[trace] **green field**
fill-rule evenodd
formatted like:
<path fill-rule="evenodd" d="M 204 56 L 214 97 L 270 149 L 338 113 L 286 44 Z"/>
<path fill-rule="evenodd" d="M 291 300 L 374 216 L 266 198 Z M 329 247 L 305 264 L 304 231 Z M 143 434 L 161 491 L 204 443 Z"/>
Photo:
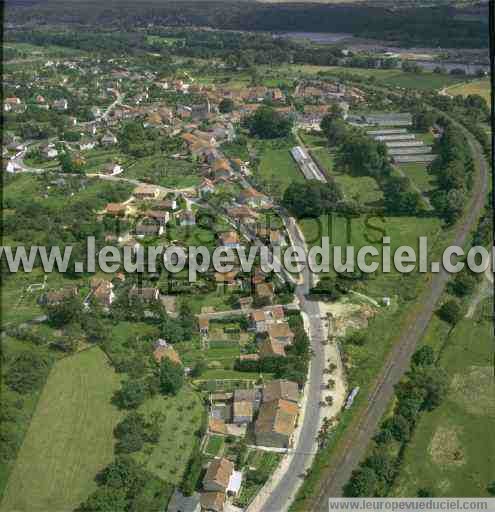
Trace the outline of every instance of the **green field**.
<path fill-rule="evenodd" d="M 406 73 L 399 69 L 376 69 L 345 67 L 329 66 L 295 65 L 287 65 L 280 68 L 287 73 L 292 75 L 296 74 L 302 76 L 314 75 L 319 73 L 324 76 L 338 76 L 344 74 L 352 75 L 364 78 L 373 78 L 378 83 L 383 85 L 424 90 L 440 89 L 444 87 L 459 83 L 460 79 L 447 74 L 439 74 L 425 71 L 419 74 L 415 73 Z"/>
<path fill-rule="evenodd" d="M 433 246 L 441 232 L 440 228 L 441 222 L 435 218 L 397 217 L 362 216 L 357 218 L 349 219 L 335 215 L 324 215 L 316 219 L 304 219 L 299 223 L 309 246 L 320 244 L 322 236 L 328 236 L 331 246 L 340 246 L 353 245 L 356 253 L 360 247 L 367 245 L 373 245 L 377 247 L 379 254 L 381 254 L 381 240 L 385 235 L 390 237 L 392 254 L 401 245 L 412 246 L 417 252 L 419 236 L 428 236 L 429 247 Z M 395 271 L 392 264 L 390 273 L 377 272 L 359 285 L 359 291 L 365 292 L 377 300 L 384 296 L 392 297 L 398 294 L 400 290 L 406 297 L 408 288 L 412 287 L 409 293 L 415 293 L 415 286 L 414 274 L 402 274 Z M 378 257 L 375 261 L 381 261 Z"/>
<path fill-rule="evenodd" d="M 158 444 L 148 446 L 135 455 L 136 459 L 144 464 L 148 470 L 166 482 L 176 484 L 180 482 L 194 446 L 195 433 L 201 426 L 204 411 L 200 395 L 185 386 L 175 397 L 169 397 L 157 396 L 145 402 L 139 409 L 149 420 L 154 413 L 160 415 L 161 433 Z"/>
<path fill-rule="evenodd" d="M 489 106 L 491 103 L 491 85 L 489 79 L 482 79 L 469 82 L 451 86 L 445 91 L 449 94 L 454 96 L 459 95 L 466 96 L 472 94 L 476 94 L 482 96 L 487 102 Z"/>
<path fill-rule="evenodd" d="M 124 167 L 124 175 L 128 178 L 141 180 L 165 187 L 176 188 L 183 188 L 192 187 L 198 185 L 201 180 L 197 166 L 188 161 L 171 159 L 162 154 L 160 154 L 140 159 L 132 163 L 128 167 Z"/>
<path fill-rule="evenodd" d="M 449 336 L 446 331 L 438 333 L 438 323 L 431 323 L 424 342 L 431 343 L 438 349 L 439 339 L 446 345 L 439 364 L 448 372 L 450 380 L 449 391 L 446 399 L 439 408 L 422 416 L 412 440 L 406 449 L 404 463 L 400 476 L 393 491 L 394 496 L 415 496 L 419 487 L 431 490 L 434 496 L 454 497 L 459 496 L 472 497 L 488 496 L 487 484 L 495 479 L 495 437 L 492 432 L 495 419 L 495 385 L 493 379 L 493 334 L 491 322 L 487 319 L 464 319 Z"/>
<path fill-rule="evenodd" d="M 356 201 L 360 204 L 371 204 L 379 202 L 383 200 L 383 194 L 375 180 L 368 176 L 357 177 L 344 173 L 340 173 L 334 169 L 334 155 L 325 148 L 319 148 L 311 151 L 314 158 L 327 172 L 328 176 L 333 176 L 335 180 L 340 187 L 344 195 L 347 200 L 351 199 Z"/>
<path fill-rule="evenodd" d="M 436 188 L 436 180 L 434 176 L 428 173 L 426 165 L 421 163 L 410 163 L 406 164 L 400 164 L 399 168 L 401 169 L 406 176 L 410 178 L 413 183 L 423 192 L 426 193 L 430 192 Z"/>
<path fill-rule="evenodd" d="M 119 379 L 110 367 L 105 355 L 99 349 L 93 348 L 59 361 L 53 368 L 40 398 L 33 418 L 6 487 L 0 510 L 7 512 L 15 511 L 24 512 L 69 511 L 78 506 L 96 487 L 94 480 L 96 473 L 112 460 L 114 443 L 113 430 L 122 415 L 110 402 L 113 393 L 119 386 Z"/>
<path fill-rule="evenodd" d="M 273 148 L 265 148 L 259 153 L 260 163 L 257 176 L 261 183 L 263 189 L 277 197 L 281 197 L 288 186 L 293 182 L 304 182 L 304 177 L 289 152 L 290 146 L 279 149 Z"/>
<path fill-rule="evenodd" d="M 224 437 L 216 435 L 209 436 L 209 438 L 205 448 L 205 453 L 213 456 L 217 456 L 223 448 L 225 443 Z"/>

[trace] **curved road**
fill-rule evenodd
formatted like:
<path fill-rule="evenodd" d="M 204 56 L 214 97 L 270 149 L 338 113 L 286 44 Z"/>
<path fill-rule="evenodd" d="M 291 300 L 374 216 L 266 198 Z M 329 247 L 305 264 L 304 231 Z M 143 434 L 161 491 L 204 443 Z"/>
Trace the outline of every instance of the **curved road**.
<path fill-rule="evenodd" d="M 429 287 L 418 300 L 418 310 L 414 318 L 392 350 L 368 399 L 368 406 L 360 416 L 354 420 L 342 440 L 339 450 L 330 462 L 321 492 L 315 499 L 312 510 L 328 512 L 328 498 L 341 496 L 343 487 L 349 479 L 352 472 L 364 457 L 368 446 L 393 396 L 394 386 L 409 368 L 411 356 L 428 325 L 450 276 L 447 272 L 442 271 L 431 275 L 431 283 Z M 450 118 L 451 122 L 465 134 L 479 171 L 473 190 L 473 194 L 464 218 L 458 226 L 455 238 L 451 245 L 463 246 L 472 229 L 476 226 L 479 214 L 484 207 L 488 184 L 488 166 L 481 147 L 472 134 L 461 125 Z"/>

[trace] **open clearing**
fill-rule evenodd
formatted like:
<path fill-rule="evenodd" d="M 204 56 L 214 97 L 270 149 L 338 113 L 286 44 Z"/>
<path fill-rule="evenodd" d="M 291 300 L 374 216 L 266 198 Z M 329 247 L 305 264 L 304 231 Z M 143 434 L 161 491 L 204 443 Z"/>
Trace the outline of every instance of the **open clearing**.
<path fill-rule="evenodd" d="M 489 79 L 483 79 L 451 86 L 446 89 L 446 92 L 451 95 L 460 95 L 465 96 L 475 94 L 482 96 L 486 100 L 489 106 L 491 103 L 491 87 Z"/>
<path fill-rule="evenodd" d="M 110 366 L 104 353 L 97 348 L 92 348 L 78 354 L 59 361 L 52 370 L 38 403 L 35 413 L 7 485 L 0 510 L 7 512 L 24 512 L 71 511 L 97 487 L 94 481 L 95 474 L 113 459 L 113 429 L 122 415 L 110 402 L 113 393 L 119 386 L 119 379 Z"/>
<path fill-rule="evenodd" d="M 454 497 L 459 496 L 487 496 L 487 484 L 495 479 L 495 438 L 493 434 L 495 385 L 491 363 L 492 339 L 491 321 L 484 319 L 464 319 L 448 337 L 446 329 L 438 330 L 438 324 L 429 327 L 424 342 L 434 341 L 435 349 L 439 349 L 438 336 L 445 343 L 440 365 L 449 373 L 450 383 L 447 398 L 439 408 L 422 416 L 410 444 L 406 450 L 403 468 L 393 492 L 394 496 L 415 496 L 419 488 L 430 488 L 436 496 Z M 432 336 L 432 328 L 437 333 Z"/>
<path fill-rule="evenodd" d="M 277 197 L 282 197 L 285 190 L 292 182 L 304 182 L 304 178 L 301 172 L 298 168 L 289 151 L 289 148 L 284 147 L 282 148 L 269 148 L 263 149 L 260 156 L 259 177 L 262 183 L 264 190 Z"/>
<path fill-rule="evenodd" d="M 161 432 L 160 439 L 157 445 L 146 446 L 143 450 L 135 455 L 136 460 L 145 463 L 148 470 L 163 480 L 173 484 L 180 483 L 194 446 L 195 434 L 201 426 L 203 415 L 203 409 L 200 397 L 197 393 L 185 386 L 176 397 L 164 397 L 159 395 L 145 402 L 139 409 L 149 420 L 156 414 L 160 417 Z"/>

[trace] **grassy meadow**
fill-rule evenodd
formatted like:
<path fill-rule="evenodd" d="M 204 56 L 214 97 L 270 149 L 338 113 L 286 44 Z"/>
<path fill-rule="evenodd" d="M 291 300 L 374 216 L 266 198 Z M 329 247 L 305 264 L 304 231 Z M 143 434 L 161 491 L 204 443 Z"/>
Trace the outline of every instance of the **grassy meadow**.
<path fill-rule="evenodd" d="M 452 96 L 459 95 L 466 96 L 472 94 L 476 94 L 482 96 L 487 102 L 489 106 L 491 103 L 491 85 L 489 79 L 481 79 L 465 83 L 457 84 L 450 87 L 445 91 Z"/>
<path fill-rule="evenodd" d="M 191 389 L 185 386 L 175 397 L 169 397 L 157 396 L 145 402 L 139 409 L 149 420 L 156 414 L 160 418 L 161 432 L 160 439 L 157 445 L 144 446 L 143 450 L 134 455 L 135 459 L 143 463 L 149 471 L 161 479 L 172 484 L 180 483 L 193 449 L 197 430 L 201 427 L 204 410 L 200 396 Z"/>
<path fill-rule="evenodd" d="M 447 397 L 440 407 L 430 413 L 424 413 L 405 452 L 402 470 L 393 492 L 395 496 L 415 496 L 419 488 L 430 489 L 434 496 L 454 497 L 458 496 L 473 497 L 488 496 L 487 484 L 495 479 L 495 438 L 492 433 L 495 420 L 495 384 L 493 378 L 493 332 L 490 318 L 478 318 L 462 320 L 450 333 L 440 325 L 438 319 L 431 323 L 423 341 L 438 350 L 443 347 L 439 365 L 448 372 L 450 383 Z"/>
<path fill-rule="evenodd" d="M 113 393 L 119 386 L 119 378 L 110 366 L 104 353 L 96 347 L 58 361 L 53 368 L 39 400 L 32 420 L 7 484 L 0 507 L 1 512 L 37 512 L 74 510 L 96 487 L 94 480 L 95 474 L 112 460 L 114 443 L 113 430 L 122 415 L 110 402 Z"/>

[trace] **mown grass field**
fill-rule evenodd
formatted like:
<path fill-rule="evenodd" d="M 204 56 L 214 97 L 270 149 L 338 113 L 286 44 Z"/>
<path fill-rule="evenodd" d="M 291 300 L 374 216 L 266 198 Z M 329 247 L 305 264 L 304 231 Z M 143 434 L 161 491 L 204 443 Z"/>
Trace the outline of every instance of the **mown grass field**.
<path fill-rule="evenodd" d="M 291 65 L 287 65 L 280 68 L 291 74 L 295 73 L 302 76 L 318 74 L 319 73 L 326 76 L 337 76 L 340 74 L 347 74 L 367 78 L 374 78 L 378 83 L 392 87 L 415 88 L 413 89 L 429 90 L 440 89 L 455 84 L 459 83 L 460 79 L 447 74 L 439 74 L 425 71 L 421 73 L 408 73 L 398 69 L 374 69 L 331 66 Z"/>
<path fill-rule="evenodd" d="M 175 397 L 164 397 L 160 395 L 146 401 L 139 409 L 149 420 L 156 413 L 160 418 L 161 432 L 160 439 L 157 445 L 146 446 L 142 451 L 134 455 L 137 460 L 145 464 L 148 470 L 166 482 L 176 484 L 180 482 L 193 449 L 195 433 L 201 426 L 203 414 L 203 407 L 200 396 L 185 385 Z"/>
<path fill-rule="evenodd" d="M 439 350 L 439 341 L 445 345 L 439 364 L 448 372 L 450 383 L 447 398 L 437 410 L 423 415 L 416 429 L 412 440 L 406 450 L 402 470 L 393 492 L 394 496 L 414 496 L 420 488 L 430 489 L 434 496 L 454 497 L 458 496 L 473 497 L 488 496 L 487 485 L 495 479 L 495 437 L 492 432 L 495 419 L 495 383 L 493 379 L 493 337 L 492 324 L 488 318 L 474 319 L 463 319 L 449 335 L 445 329 L 439 329 L 438 320 L 431 324 L 423 341 Z"/>
<path fill-rule="evenodd" d="M 105 355 L 96 347 L 61 360 L 54 366 L 41 395 L 33 418 L 6 487 L 0 507 L 1 512 L 28 512 L 67 511 L 72 510 L 96 488 L 94 480 L 96 473 L 112 460 L 114 443 L 113 429 L 121 417 L 121 413 L 110 403 L 113 393 L 119 386 L 119 378 L 110 367 Z"/>
<path fill-rule="evenodd" d="M 436 188 L 436 181 L 435 177 L 429 174 L 427 170 L 427 166 L 422 163 L 409 163 L 407 164 L 400 164 L 399 168 L 402 170 L 405 175 L 411 179 L 411 180 L 422 192 L 426 193 L 430 192 Z"/>
<path fill-rule="evenodd" d="M 201 180 L 196 166 L 188 161 L 171 159 L 159 154 L 134 161 L 124 168 L 124 175 L 128 178 L 146 181 L 165 187 L 176 188 L 185 188 L 197 185 Z"/>
<path fill-rule="evenodd" d="M 450 87 L 445 91 L 451 95 L 459 95 L 466 96 L 472 94 L 476 94 L 482 96 L 487 102 L 489 106 L 491 103 L 491 85 L 489 79 L 482 79 L 464 83 L 458 84 Z"/>
<path fill-rule="evenodd" d="M 286 188 L 293 182 L 304 183 L 304 177 L 296 164 L 289 151 L 296 143 L 292 144 L 287 141 L 280 141 L 279 147 L 274 143 L 259 144 L 257 151 L 260 163 L 256 176 L 260 182 L 263 189 L 274 196 L 280 198 L 283 194 Z"/>
<path fill-rule="evenodd" d="M 383 194 L 375 180 L 368 176 L 356 177 L 343 173 L 338 172 L 334 167 L 334 154 L 330 153 L 327 148 L 319 148 L 311 151 L 314 158 L 326 171 L 328 176 L 333 177 L 341 189 L 346 200 L 354 200 L 361 204 L 367 205 L 379 202 L 383 200 Z"/>
<path fill-rule="evenodd" d="M 430 248 L 441 233 L 441 222 L 435 218 L 397 217 L 361 216 L 356 218 L 348 219 L 341 216 L 328 214 L 316 219 L 304 219 L 299 223 L 309 246 L 320 244 L 323 236 L 329 237 L 330 246 L 354 246 L 356 255 L 360 247 L 371 245 L 377 247 L 379 254 L 382 254 L 381 240 L 385 236 L 390 237 L 392 255 L 399 246 L 406 245 L 412 247 L 417 251 L 420 236 L 427 236 Z M 384 296 L 392 297 L 398 294 L 400 289 L 404 293 L 408 287 L 407 283 L 412 283 L 411 274 L 402 274 L 395 271 L 392 264 L 390 273 L 377 272 L 361 283 L 360 289 L 374 298 L 379 299 Z M 375 261 L 381 261 L 378 256 Z"/>

